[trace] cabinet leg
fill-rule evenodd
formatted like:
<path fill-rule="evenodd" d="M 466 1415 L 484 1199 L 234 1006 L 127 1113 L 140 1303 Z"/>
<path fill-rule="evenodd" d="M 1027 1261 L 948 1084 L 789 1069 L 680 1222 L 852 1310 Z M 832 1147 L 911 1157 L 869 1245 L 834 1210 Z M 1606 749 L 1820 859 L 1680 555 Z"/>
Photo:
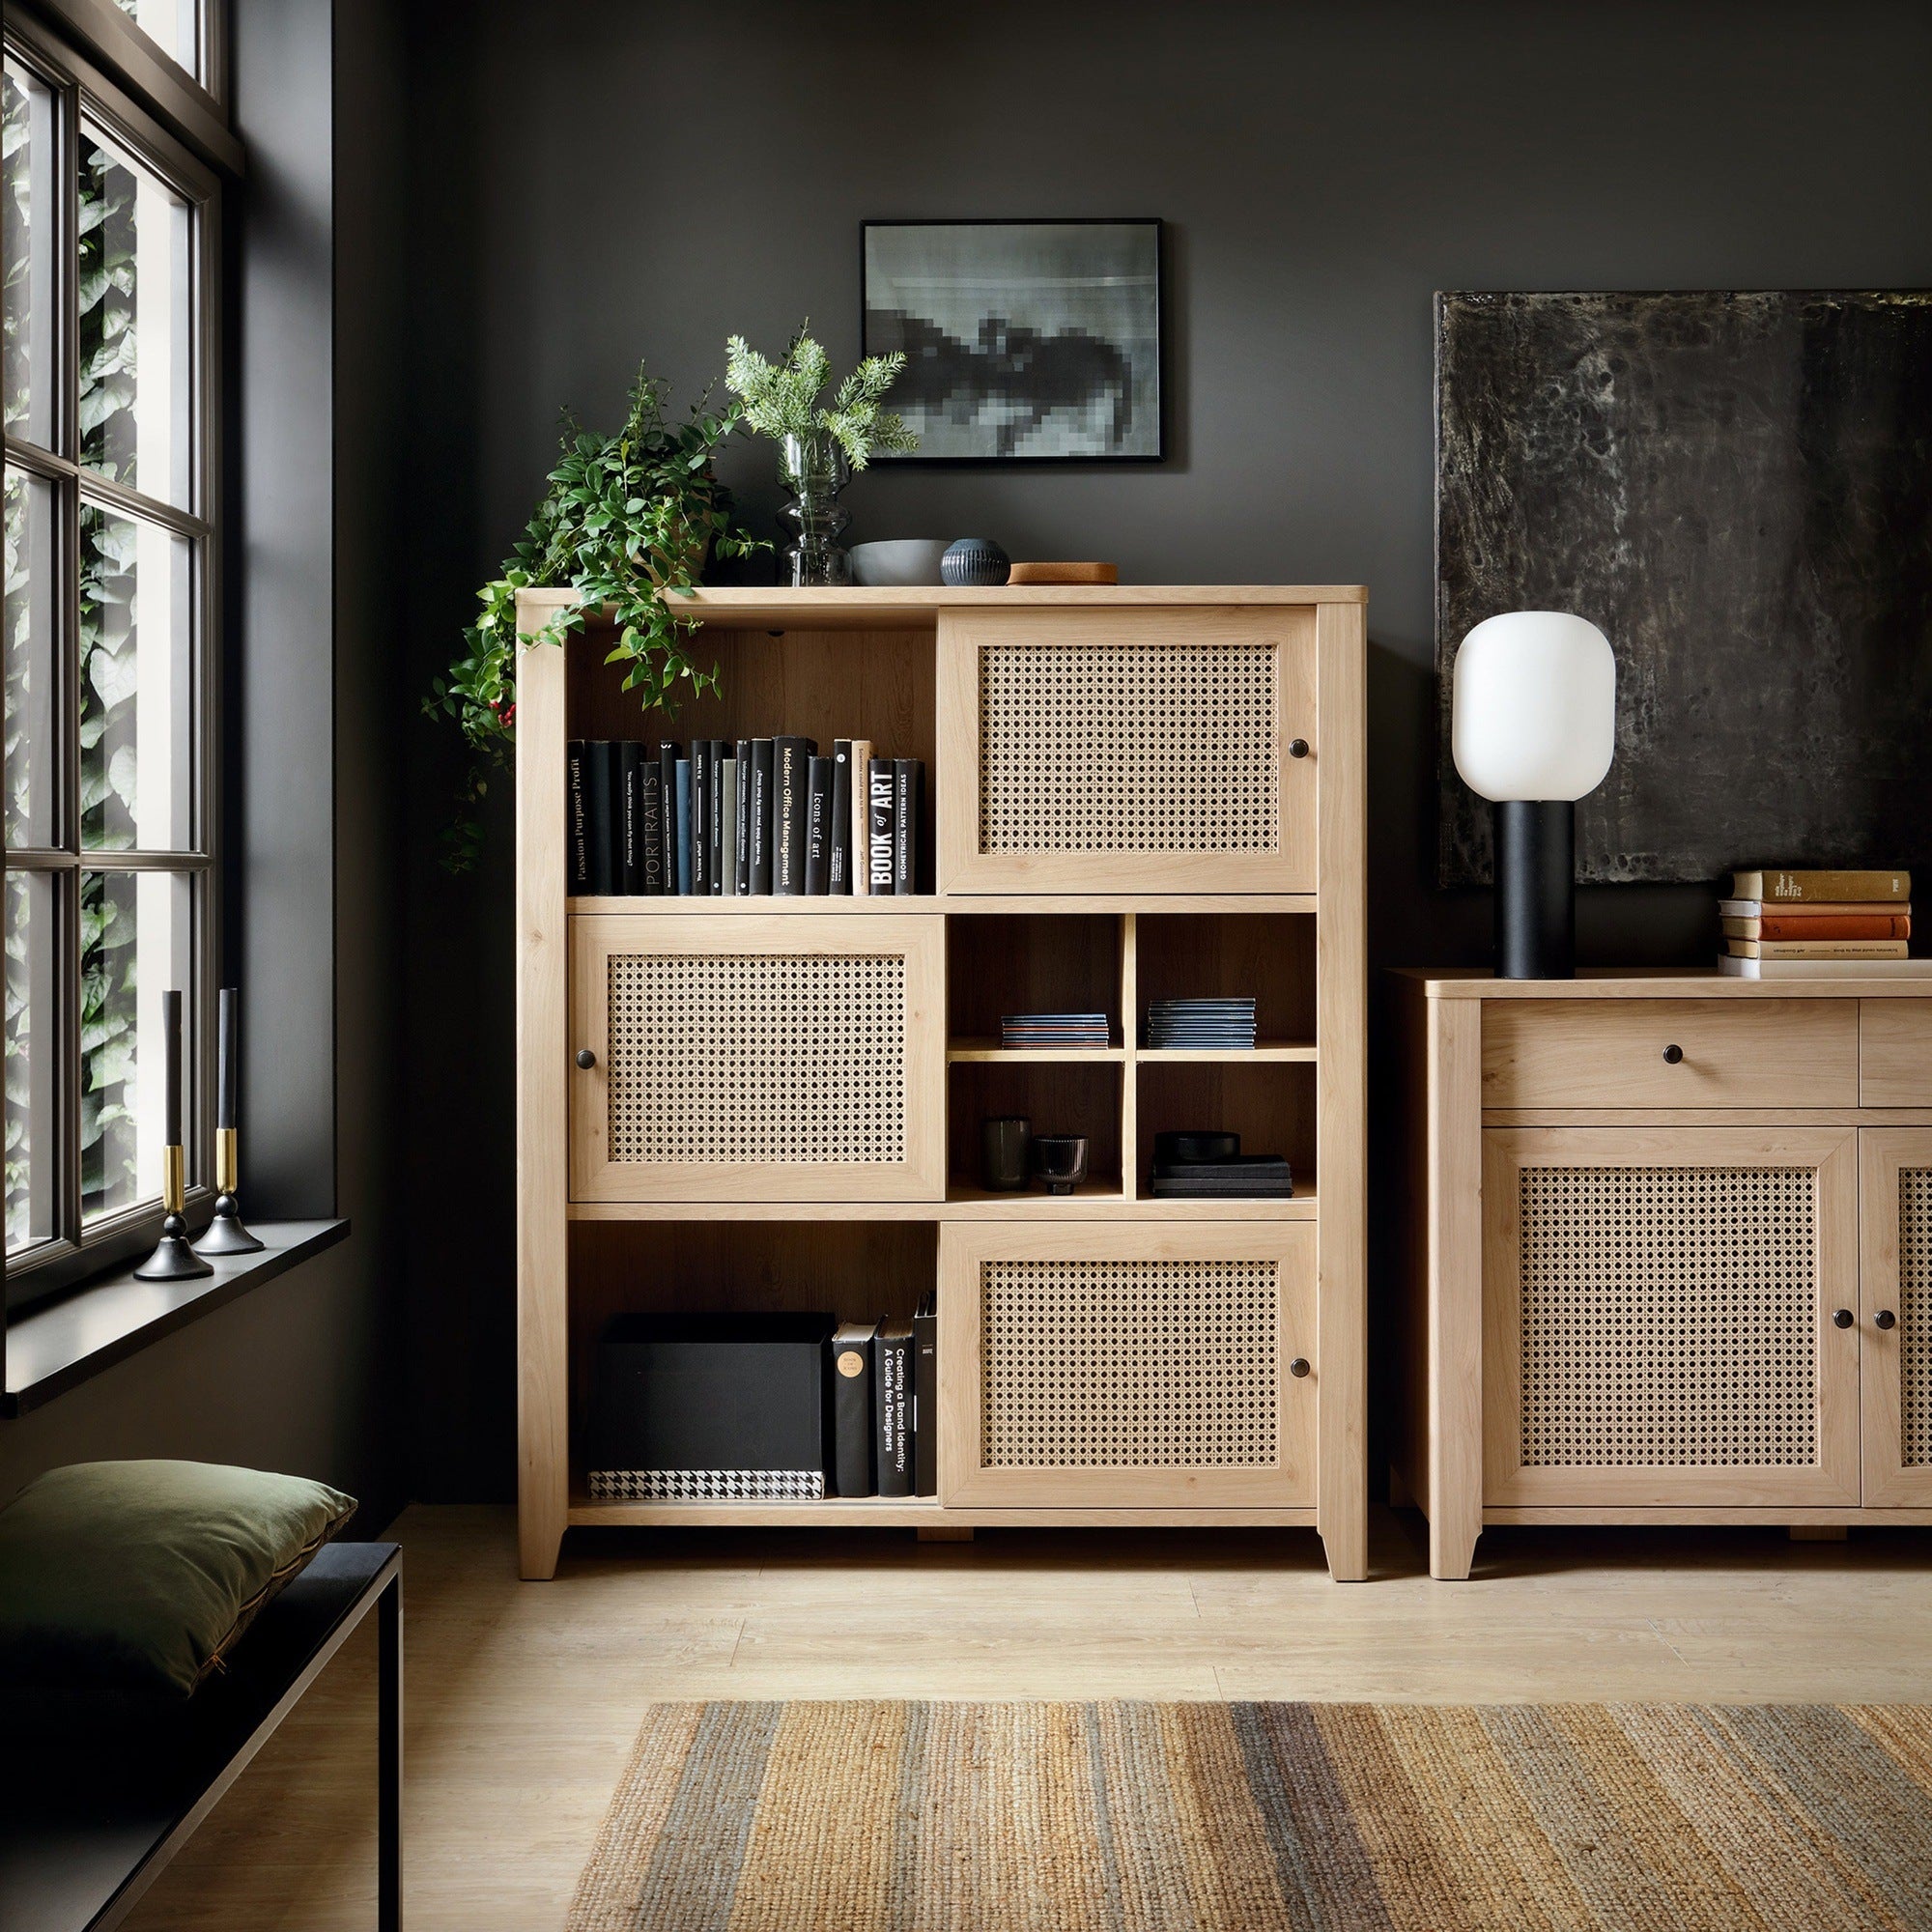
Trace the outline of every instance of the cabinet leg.
<path fill-rule="evenodd" d="M 563 1530 L 560 1525 L 554 1528 L 522 1523 L 520 1527 L 519 1548 L 520 1576 L 523 1580 L 550 1580 L 554 1578 L 559 1558 Z"/>
<path fill-rule="evenodd" d="M 1788 1538 L 1795 1542 L 1836 1542 L 1848 1540 L 1849 1526 L 1844 1524 L 1795 1524 L 1788 1525 Z"/>
<path fill-rule="evenodd" d="M 921 1525 L 916 1527 L 916 1539 L 923 1543 L 960 1543 L 973 1541 L 975 1532 L 971 1525 L 944 1524 L 940 1525 Z"/>
<path fill-rule="evenodd" d="M 1363 1581 L 1368 1577 L 1368 1564 L 1365 1526 L 1359 1523 L 1350 1523 L 1339 1533 L 1333 1530 L 1319 1530 L 1332 1581 L 1340 1582 Z"/>
<path fill-rule="evenodd" d="M 1480 1521 L 1459 1533 L 1443 1517 L 1437 1516 L 1430 1520 L 1430 1575 L 1437 1580 L 1466 1580 L 1471 1574 L 1475 1545 L 1481 1529 Z"/>

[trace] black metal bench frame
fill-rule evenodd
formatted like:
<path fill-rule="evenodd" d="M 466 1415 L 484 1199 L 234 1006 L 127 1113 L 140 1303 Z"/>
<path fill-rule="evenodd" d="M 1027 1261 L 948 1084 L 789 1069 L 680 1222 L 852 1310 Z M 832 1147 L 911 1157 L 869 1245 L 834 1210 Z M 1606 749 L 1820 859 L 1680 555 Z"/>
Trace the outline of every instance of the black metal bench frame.
<path fill-rule="evenodd" d="M 373 1608 L 378 1619 L 379 1821 L 378 1932 L 402 1932 L 403 1634 L 401 1551 L 395 1544 L 329 1545 L 262 1613 L 238 1645 L 225 1678 L 198 1691 L 195 1741 L 164 1764 L 153 1790 L 121 1790 L 66 1800 L 43 1791 L 0 1815 L 0 1889 L 10 1932 L 107 1932 L 122 1921 Z M 31 1775 L 31 1765 L 15 1760 L 14 1771 Z"/>

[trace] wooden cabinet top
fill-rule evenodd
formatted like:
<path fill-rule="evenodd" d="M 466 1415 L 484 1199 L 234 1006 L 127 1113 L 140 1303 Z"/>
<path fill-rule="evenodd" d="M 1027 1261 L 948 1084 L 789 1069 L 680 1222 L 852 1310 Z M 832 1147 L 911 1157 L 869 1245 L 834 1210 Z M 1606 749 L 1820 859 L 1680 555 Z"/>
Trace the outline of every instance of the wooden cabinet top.
<path fill-rule="evenodd" d="M 1360 584 L 1291 585 L 1038 585 L 764 588 L 702 587 L 671 599 L 671 608 L 722 626 L 816 629 L 918 628 L 933 625 L 939 612 L 952 611 L 1036 611 L 1070 609 L 1141 609 L 1182 606 L 1299 607 L 1325 604 L 1367 604 L 1368 590 Z M 532 611 L 572 601 L 569 589 L 526 589 L 519 593 L 519 609 Z"/>
<path fill-rule="evenodd" d="M 1575 1000 L 1646 998 L 1841 999 L 1898 998 L 1932 999 L 1932 974 L 1903 976 L 1862 975 L 1815 980 L 1744 980 L 1710 969 L 1580 969 L 1574 980 L 1499 980 L 1487 968 L 1393 968 L 1399 978 L 1415 982 L 1429 999 L 1490 1000 Z"/>

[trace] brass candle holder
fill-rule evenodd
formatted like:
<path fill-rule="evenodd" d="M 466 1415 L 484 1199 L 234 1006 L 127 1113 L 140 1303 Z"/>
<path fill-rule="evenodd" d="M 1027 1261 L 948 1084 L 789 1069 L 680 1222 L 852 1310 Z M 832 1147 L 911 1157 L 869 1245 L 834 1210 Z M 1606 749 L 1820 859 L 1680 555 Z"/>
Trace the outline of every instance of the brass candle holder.
<path fill-rule="evenodd" d="M 262 1251 L 266 1244 L 247 1230 L 240 1215 L 237 1195 L 239 1180 L 239 1129 L 232 1127 L 217 1127 L 214 1140 L 215 1184 L 217 1192 L 213 1218 L 195 1247 L 200 1254 L 241 1254 Z"/>
<path fill-rule="evenodd" d="M 180 1144 L 165 1147 L 162 1190 L 164 1216 L 160 1240 L 152 1255 L 133 1273 L 140 1280 L 184 1280 L 213 1275 L 213 1266 L 200 1258 L 188 1241 L 183 1212 L 185 1197 L 185 1149 Z"/>

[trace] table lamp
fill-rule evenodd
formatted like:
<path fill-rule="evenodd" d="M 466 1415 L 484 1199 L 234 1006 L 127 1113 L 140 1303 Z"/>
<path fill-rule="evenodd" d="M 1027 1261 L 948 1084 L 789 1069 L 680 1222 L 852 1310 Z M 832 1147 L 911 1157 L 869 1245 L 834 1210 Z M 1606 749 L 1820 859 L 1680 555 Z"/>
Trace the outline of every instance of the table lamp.
<path fill-rule="evenodd" d="M 1599 786 L 1613 761 L 1615 724 L 1615 662 L 1609 643 L 1597 627 L 1579 616 L 1555 611 L 1520 611 L 1496 615 L 1475 626 L 1463 639 L 1454 665 L 1452 743 L 1455 765 L 1464 783 L 1494 804 L 1494 920 L 1496 975 L 1504 979 L 1568 979 L 1575 975 L 1574 861 L 1575 802 Z"/>

